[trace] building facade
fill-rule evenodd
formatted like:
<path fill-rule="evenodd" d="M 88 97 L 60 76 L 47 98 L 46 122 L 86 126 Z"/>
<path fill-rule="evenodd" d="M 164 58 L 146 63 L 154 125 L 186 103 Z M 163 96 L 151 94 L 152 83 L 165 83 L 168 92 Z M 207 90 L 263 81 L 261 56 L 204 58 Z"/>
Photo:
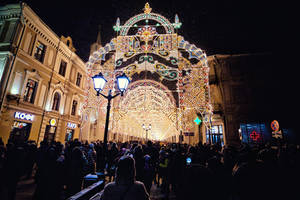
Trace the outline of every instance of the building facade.
<path fill-rule="evenodd" d="M 78 138 L 80 137 L 81 114 L 81 109 L 84 99 L 84 90 L 86 78 L 85 64 L 76 54 L 70 37 L 58 37 L 36 14 L 27 4 L 23 3 L 21 4 L 11 4 L 0 8 L 0 63 L 1 93 L 0 135 L 5 143 L 10 139 L 15 140 L 32 140 L 38 143 L 45 139 L 49 141 L 55 140 L 63 143 L 67 140 Z"/>
<path fill-rule="evenodd" d="M 272 132 L 275 131 L 271 128 L 271 124 L 275 119 L 279 124 L 279 131 L 283 138 L 294 142 L 298 139 L 294 133 L 293 118 L 289 116 L 288 104 L 295 105 L 289 99 L 290 87 L 287 72 L 283 71 L 280 64 L 273 53 L 257 53 L 255 54 L 245 54 L 225 55 L 217 54 L 208 57 L 210 69 L 210 83 L 212 102 L 214 109 L 214 118 L 222 119 L 224 127 L 223 136 L 226 140 L 227 144 L 236 145 L 240 144 L 241 142 L 253 144 L 268 142 L 272 142 Z"/>

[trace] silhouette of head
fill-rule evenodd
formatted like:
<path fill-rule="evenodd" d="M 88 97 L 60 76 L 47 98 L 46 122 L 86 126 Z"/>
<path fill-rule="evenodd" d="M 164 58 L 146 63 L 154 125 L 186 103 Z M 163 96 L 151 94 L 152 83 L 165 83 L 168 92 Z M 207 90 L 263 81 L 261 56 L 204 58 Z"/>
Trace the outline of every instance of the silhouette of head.
<path fill-rule="evenodd" d="M 130 156 L 127 155 L 123 156 L 119 159 L 116 172 L 116 183 L 119 184 L 130 184 L 134 183 L 135 179 L 135 172 L 136 174 L 135 165 L 135 160 Z"/>
<path fill-rule="evenodd" d="M 149 140 L 147 143 L 147 146 L 150 147 L 152 146 L 152 141 Z"/>

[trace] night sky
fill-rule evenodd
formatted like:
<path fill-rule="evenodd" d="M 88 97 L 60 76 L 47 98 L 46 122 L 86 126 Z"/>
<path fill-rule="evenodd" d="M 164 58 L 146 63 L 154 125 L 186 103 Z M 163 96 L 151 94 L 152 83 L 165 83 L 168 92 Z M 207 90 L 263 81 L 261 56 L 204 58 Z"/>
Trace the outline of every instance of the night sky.
<path fill-rule="evenodd" d="M 290 118 L 297 122 L 293 116 L 292 110 L 297 103 L 294 92 L 297 78 L 296 67 L 294 63 L 297 57 L 291 57 L 292 52 L 290 46 L 295 46 L 294 36 L 294 31 L 289 31 L 289 25 L 296 21 L 295 12 L 288 10 L 294 6 L 283 2 L 259 0 L 241 0 L 237 1 L 229 0 L 208 0 L 204 1 L 198 0 L 151 0 L 147 1 L 141 0 L 100 0 L 96 1 L 86 0 L 82 1 L 60 0 L 53 0 L 49 1 L 39 0 L 27 0 L 26 2 L 37 14 L 59 37 L 62 35 L 71 37 L 77 53 L 84 61 L 88 61 L 90 45 L 96 41 L 98 30 L 98 26 L 101 25 L 102 46 L 107 43 L 117 34 L 112 30 L 118 16 L 121 21 L 121 25 L 131 17 L 137 14 L 142 13 L 145 3 L 149 2 L 153 12 L 163 15 L 173 23 L 175 14 L 178 14 L 179 18 L 183 25 L 178 32 L 189 42 L 206 51 L 207 55 L 220 54 L 265 53 L 270 53 L 274 55 L 272 66 L 274 62 L 274 68 L 270 70 L 271 75 L 266 73 L 266 83 L 274 84 L 274 96 L 268 97 L 274 100 L 274 109 L 279 108 L 288 122 Z M 19 1 L 5 0 L 0 2 L 1 5 Z"/>
<path fill-rule="evenodd" d="M 148 0 L 149 3 L 152 8 L 152 12 L 161 14 L 174 23 L 174 17 L 176 13 L 183 24 L 179 32 L 189 42 L 206 51 L 208 55 L 219 53 L 227 54 L 267 52 L 273 51 L 274 45 L 275 35 L 278 34 L 277 24 L 284 18 L 277 13 L 282 13 L 282 9 L 281 5 L 264 1 L 252 1 L 246 0 L 240 1 L 224 0 L 208 0 L 204 1 L 186 0 Z M 104 45 L 109 42 L 111 38 L 115 37 L 115 33 L 112 28 L 119 16 L 122 24 L 131 17 L 142 12 L 144 6 L 147 1 L 141 0 L 109 0 L 105 1 L 101 0 L 96 1 L 86 0 L 82 1 L 58 0 L 45 1 L 37 0 L 28 0 L 25 1 L 58 36 L 71 36 L 78 55 L 86 62 L 89 55 L 89 47 L 96 39 L 99 24 L 101 25 L 102 43 Z M 1 4 L 19 1 L 5 0 Z"/>

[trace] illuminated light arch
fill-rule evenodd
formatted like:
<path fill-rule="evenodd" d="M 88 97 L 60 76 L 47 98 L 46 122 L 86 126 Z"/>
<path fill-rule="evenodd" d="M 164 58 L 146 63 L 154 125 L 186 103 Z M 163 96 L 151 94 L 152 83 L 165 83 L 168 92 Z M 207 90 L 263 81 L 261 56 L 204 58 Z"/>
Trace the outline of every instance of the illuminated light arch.
<path fill-rule="evenodd" d="M 208 67 L 207 58 L 205 52 L 195 46 L 196 45 L 190 44 L 187 40 L 186 42 L 182 36 L 178 36 L 178 48 L 179 48 L 183 49 L 189 53 L 189 59 L 196 59 L 200 61 L 204 67 Z M 105 61 L 105 55 L 110 52 L 116 50 L 116 46 L 117 46 L 116 42 L 116 38 L 113 38 L 110 43 L 107 44 L 103 47 L 93 53 L 89 58 L 89 60 L 86 65 L 88 70 L 90 70 L 92 66 L 96 61 L 100 61 L 101 60 Z"/>
<path fill-rule="evenodd" d="M 178 48 L 183 49 L 189 53 L 189 59 L 194 59 L 192 58 L 199 60 L 202 64 L 203 66 L 208 67 L 207 57 L 205 53 L 202 49 L 198 48 L 193 44 L 190 44 L 187 40 L 186 42 L 182 36 L 178 36 Z"/>
<path fill-rule="evenodd" d="M 133 25 L 140 21 L 147 20 L 152 20 L 158 22 L 164 27 L 166 35 L 167 34 L 173 34 L 174 32 L 174 28 L 172 24 L 169 20 L 162 16 L 158 14 L 154 13 L 142 13 L 135 16 L 134 16 L 125 22 L 126 23 L 122 26 L 121 27 L 120 35 L 122 36 L 126 36 L 128 33 L 129 29 L 133 27 Z"/>
<path fill-rule="evenodd" d="M 135 111 L 146 110 L 150 108 L 157 111 L 162 111 L 162 113 L 167 115 L 171 118 L 175 118 L 170 114 L 176 109 L 176 105 L 174 97 L 172 96 L 167 88 L 161 84 L 157 82 L 149 80 L 142 80 L 132 83 L 125 94 L 124 97 L 119 99 L 115 104 L 118 105 L 116 109 L 120 112 L 119 114 L 120 118 L 126 114 L 130 111 Z M 147 104 L 146 106 L 144 96 L 147 96 Z M 147 95 L 145 91 L 149 92 Z"/>
<path fill-rule="evenodd" d="M 138 87 L 141 86 L 152 86 L 159 90 L 164 92 L 170 101 L 173 105 L 176 105 L 174 97 L 170 94 L 170 92 L 168 88 L 162 84 L 158 82 L 150 80 L 146 79 L 148 80 L 138 80 L 130 84 L 128 88 L 128 91 L 133 90 Z M 128 95 L 126 92 L 125 97 Z"/>
<path fill-rule="evenodd" d="M 168 94 L 169 90 L 161 84 L 154 81 L 148 80 L 140 80 L 133 83 L 125 94 L 123 98 L 118 99 L 119 101 L 115 103 L 119 106 L 115 111 L 114 118 L 114 122 L 120 122 L 121 126 L 116 123 L 115 127 L 115 131 L 119 132 L 120 127 L 127 121 L 135 121 L 132 125 L 136 131 L 136 129 L 142 131 L 141 124 L 149 122 L 149 119 L 151 119 L 152 129 L 153 132 L 152 137 L 159 139 L 167 138 L 165 137 L 180 133 L 177 121 L 178 119 L 178 110 L 175 103 L 173 96 Z"/>
<path fill-rule="evenodd" d="M 106 54 L 112 51 L 116 50 L 116 39 L 114 38 L 109 42 L 111 43 L 108 43 L 103 47 L 96 51 L 91 54 L 93 55 L 90 55 L 89 59 L 86 65 L 88 70 L 90 70 L 92 66 L 95 62 L 100 61 L 100 60 L 105 61 L 105 58 Z"/>
<path fill-rule="evenodd" d="M 140 79 L 136 80 L 130 84 L 128 90 L 121 99 L 115 99 L 114 104 L 116 112 L 116 117 L 114 114 L 114 119 L 119 120 L 124 116 L 127 115 L 128 109 L 126 111 L 126 101 L 130 102 L 129 95 L 138 99 L 143 95 L 138 96 L 133 95 L 137 87 L 143 87 L 154 88 L 162 93 L 165 97 L 152 102 L 153 106 L 163 111 L 168 109 L 160 109 L 164 106 L 174 108 L 173 115 L 169 117 L 184 124 L 185 116 L 197 113 L 202 115 L 204 124 L 208 126 L 209 118 L 212 114 L 212 107 L 210 103 L 209 84 L 209 68 L 206 54 L 203 50 L 188 42 L 181 36 L 174 33 L 174 29 L 179 22 L 175 16 L 175 23 L 171 24 L 167 19 L 160 15 L 151 12 L 151 9 L 146 12 L 135 16 L 126 21 L 122 27 L 118 19 L 116 25 L 120 34 L 117 38 L 113 38 L 110 42 L 103 47 L 92 53 L 86 65 L 87 65 L 89 90 L 93 90 L 91 77 L 96 73 L 100 71 L 110 73 L 114 77 L 119 73 L 125 72 L 130 78 L 135 74 L 140 75 L 141 72 L 150 72 L 155 75 L 159 75 L 159 80 L 155 79 Z M 160 29 L 165 34 L 151 33 L 148 38 L 142 39 L 138 38 L 147 36 L 140 34 L 134 35 L 128 35 L 129 30 L 138 22 L 149 19 L 159 22 L 164 28 Z M 139 46 L 135 47 L 132 43 L 136 41 L 144 41 L 146 45 L 148 41 L 159 42 L 157 48 L 149 48 L 143 49 Z M 87 92 L 86 99 L 86 105 L 93 104 L 99 107 L 101 102 L 93 103 L 97 101 L 88 101 L 89 97 L 95 94 L 92 92 Z M 115 55 L 98 68 L 99 61 L 105 61 L 106 55 L 111 52 Z M 173 89 L 169 89 L 166 83 L 168 81 L 177 85 Z M 177 76 L 174 78 L 167 76 L 172 72 L 176 72 Z M 153 53 L 161 57 L 159 59 L 154 56 L 150 59 Z M 187 57 L 179 51 L 184 51 L 188 53 Z M 144 56 L 142 61 L 134 59 L 139 58 Z M 160 104 L 159 100 L 164 101 L 165 105 Z M 177 63 L 172 63 L 174 57 Z M 163 41 L 163 45 L 159 46 L 161 41 Z M 105 65 L 110 65 L 109 70 Z M 151 84 L 144 87 L 143 84 Z M 180 124 L 175 127 L 182 127 Z M 167 49 L 164 45 L 169 45 Z M 158 53 L 160 53 L 167 53 L 164 55 Z M 156 64 L 162 64 L 160 67 Z"/>

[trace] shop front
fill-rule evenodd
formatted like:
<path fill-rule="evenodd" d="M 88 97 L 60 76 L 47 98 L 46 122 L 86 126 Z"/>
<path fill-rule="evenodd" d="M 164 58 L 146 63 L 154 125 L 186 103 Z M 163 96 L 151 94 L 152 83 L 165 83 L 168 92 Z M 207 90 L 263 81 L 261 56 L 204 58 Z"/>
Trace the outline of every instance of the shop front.
<path fill-rule="evenodd" d="M 53 118 L 49 120 L 49 124 L 46 125 L 45 133 L 44 137 L 44 141 L 45 140 L 49 142 L 51 142 L 55 140 L 55 138 L 57 127 L 57 120 L 54 118 Z"/>
<path fill-rule="evenodd" d="M 34 121 L 34 115 L 28 113 L 17 111 L 14 113 L 14 118 L 12 127 L 10 132 L 9 139 L 11 141 L 15 143 L 19 143 L 23 142 L 28 141 L 30 135 L 33 119 Z"/>
<path fill-rule="evenodd" d="M 212 144 L 218 144 L 222 146 L 224 146 L 223 124 L 222 126 L 222 124 L 214 124 L 210 127 L 212 128 L 206 128 L 206 142 Z"/>
<path fill-rule="evenodd" d="M 67 125 L 65 138 L 65 142 L 68 142 L 74 139 L 75 131 L 76 127 L 77 129 L 77 124 L 71 122 L 67 122 Z"/>

